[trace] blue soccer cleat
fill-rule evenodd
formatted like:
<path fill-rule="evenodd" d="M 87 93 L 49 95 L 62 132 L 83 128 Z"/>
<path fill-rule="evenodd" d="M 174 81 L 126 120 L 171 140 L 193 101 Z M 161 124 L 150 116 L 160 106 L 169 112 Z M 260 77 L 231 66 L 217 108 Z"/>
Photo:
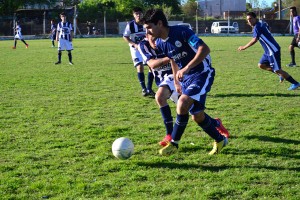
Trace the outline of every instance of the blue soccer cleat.
<path fill-rule="evenodd" d="M 290 90 L 294 90 L 298 88 L 299 86 L 300 88 L 300 83 L 296 83 L 298 84 L 291 84 L 291 86 L 287 89 Z"/>

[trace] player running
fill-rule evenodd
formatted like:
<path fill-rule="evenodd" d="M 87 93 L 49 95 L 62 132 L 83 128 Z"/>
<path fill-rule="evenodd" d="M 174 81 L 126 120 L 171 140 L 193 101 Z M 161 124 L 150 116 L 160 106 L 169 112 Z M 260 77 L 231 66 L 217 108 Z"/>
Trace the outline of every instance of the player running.
<path fill-rule="evenodd" d="M 134 18 L 135 19 L 127 23 L 126 27 L 123 34 L 123 38 L 128 44 L 130 48 L 130 51 L 133 63 L 135 68 L 136 68 L 137 72 L 138 79 L 142 88 L 142 95 L 145 96 L 153 96 L 156 94 L 152 91 L 153 75 L 152 73 L 149 69 L 148 76 L 148 81 L 147 86 L 146 88 L 145 81 L 144 68 L 144 64 L 141 56 L 139 51 L 138 50 L 138 46 L 139 42 L 143 40 L 145 37 L 145 31 L 140 21 L 143 15 L 142 13 L 142 9 L 138 7 L 137 7 L 132 10 Z"/>
<path fill-rule="evenodd" d="M 239 51 L 245 50 L 253 45 L 259 40 L 260 43 L 264 50 L 264 53 L 261 58 L 258 65 L 259 68 L 269 71 L 278 75 L 286 80 L 291 83 L 290 88 L 289 86 L 288 90 L 294 90 L 300 87 L 300 83 L 293 79 L 293 77 L 288 74 L 288 73 L 281 69 L 281 56 L 280 47 L 264 23 L 261 23 L 257 20 L 256 15 L 254 12 L 251 12 L 247 13 L 247 21 L 249 25 L 253 28 L 253 37 L 251 41 L 247 44 L 244 46 L 237 47 Z"/>
<path fill-rule="evenodd" d="M 219 119 L 214 119 L 204 112 L 205 108 L 206 97 L 213 83 L 215 72 L 211 65 L 210 50 L 203 40 L 197 37 L 193 31 L 185 27 L 177 26 L 168 26 L 168 22 L 162 10 L 158 9 L 151 9 L 146 12 L 143 21 L 147 32 L 157 38 L 156 43 L 157 48 L 163 52 L 167 57 L 174 60 L 179 65 L 179 71 L 177 72 L 175 77 L 176 81 L 180 81 L 182 94 L 178 100 L 177 107 L 177 115 L 172 134 L 172 140 L 158 152 L 162 155 L 170 155 L 176 152 L 178 149 L 179 142 L 187 125 L 189 118 L 189 111 L 192 116 L 192 118 L 209 136 L 215 140 L 213 148 L 209 153 L 211 155 L 219 153 L 228 143 L 229 132 L 224 127 Z"/>
<path fill-rule="evenodd" d="M 15 33 L 14 40 L 14 47 L 13 45 L 12 49 L 16 49 L 17 41 L 18 39 L 21 40 L 25 45 L 27 49 L 28 47 L 29 46 L 23 38 L 21 31 L 22 30 L 20 25 L 19 22 L 16 22 L 16 27 L 14 28 L 16 35 Z"/>
<path fill-rule="evenodd" d="M 295 47 L 299 47 L 298 43 L 300 42 L 300 16 L 298 16 L 296 7 L 292 6 L 294 7 L 290 7 L 290 15 L 293 19 L 293 30 L 294 36 L 292 40 L 290 46 L 289 44 L 289 49 L 291 57 L 291 62 L 285 66 L 292 67 L 296 67 L 295 56 Z"/>
<path fill-rule="evenodd" d="M 73 50 L 72 41 L 72 24 L 68 22 L 67 22 L 65 13 L 64 12 L 60 14 L 61 22 L 58 23 L 57 28 L 56 40 L 58 43 L 58 61 L 54 64 L 61 64 L 61 60 L 62 52 L 60 52 L 66 50 L 68 51 L 69 63 L 71 65 L 73 65 L 71 51 Z"/>
<path fill-rule="evenodd" d="M 178 67 L 174 61 L 171 67 L 170 59 L 163 54 L 164 53 L 158 50 L 155 43 L 156 38 L 149 34 L 146 34 L 146 38 L 140 42 L 139 46 L 139 50 L 143 58 L 143 59 L 152 70 L 156 83 L 159 88 L 158 89 L 155 96 L 156 102 L 159 106 L 166 130 L 166 135 L 163 140 L 158 143 L 162 146 L 166 146 L 168 142 L 172 140 L 171 134 L 173 130 L 173 119 L 170 107 L 167 101 L 169 99 L 176 103 L 177 103 L 179 95 L 176 90 L 174 83 L 174 78 L 173 74 L 177 72 Z"/>

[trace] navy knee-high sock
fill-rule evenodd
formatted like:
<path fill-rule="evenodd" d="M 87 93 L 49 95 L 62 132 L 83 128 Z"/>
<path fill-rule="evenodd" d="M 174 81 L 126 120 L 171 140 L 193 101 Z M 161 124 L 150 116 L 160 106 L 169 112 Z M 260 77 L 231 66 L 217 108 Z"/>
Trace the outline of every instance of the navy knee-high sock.
<path fill-rule="evenodd" d="M 188 124 L 189 114 L 182 115 L 178 115 L 177 113 L 176 121 L 174 125 L 174 126 L 172 134 L 172 138 L 175 142 L 175 143 L 179 141 L 181 139 L 181 135 L 182 136 L 187 125 Z"/>
<path fill-rule="evenodd" d="M 290 50 L 291 60 L 292 58 L 292 63 L 295 64 L 295 51 L 293 49 L 291 52 Z"/>
<path fill-rule="evenodd" d="M 144 72 L 139 72 L 137 73 L 138 79 L 139 81 L 142 88 L 142 89 L 146 89 L 145 81 L 145 77 Z"/>
<path fill-rule="evenodd" d="M 148 72 L 148 77 L 147 88 L 150 92 L 152 90 L 152 86 L 154 78 L 154 77 L 152 72 Z"/>
<path fill-rule="evenodd" d="M 219 142 L 223 140 L 224 138 L 217 130 L 216 128 L 217 124 L 218 124 L 216 120 L 212 118 L 208 115 L 205 112 L 205 118 L 202 122 L 198 124 L 207 134 L 217 142 Z"/>
<path fill-rule="evenodd" d="M 68 51 L 69 62 L 72 62 L 72 56 L 71 51 Z"/>
<path fill-rule="evenodd" d="M 62 54 L 59 50 L 58 55 L 58 61 L 61 62 L 61 58 Z"/>
<path fill-rule="evenodd" d="M 173 119 L 171 114 L 171 110 L 169 106 L 170 105 L 166 105 L 166 106 L 160 108 L 160 110 L 164 123 L 166 130 L 166 134 L 171 134 L 173 130 Z"/>

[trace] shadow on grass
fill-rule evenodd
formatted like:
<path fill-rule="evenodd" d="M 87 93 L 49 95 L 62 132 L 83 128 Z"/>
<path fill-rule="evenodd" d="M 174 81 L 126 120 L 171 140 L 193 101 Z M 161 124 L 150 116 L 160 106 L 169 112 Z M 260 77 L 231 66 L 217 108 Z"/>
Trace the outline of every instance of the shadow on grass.
<path fill-rule="evenodd" d="M 216 98 L 233 97 L 264 97 L 268 96 L 275 97 L 273 96 L 280 97 L 299 97 L 300 95 L 300 94 L 288 94 L 278 93 L 262 94 L 250 94 L 236 93 L 233 93 L 229 94 L 216 94 L 211 96 Z"/>
<path fill-rule="evenodd" d="M 207 166 L 202 165 L 198 164 L 178 163 L 174 162 L 168 162 L 160 161 L 158 162 L 137 162 L 136 164 L 140 166 L 144 166 L 153 168 L 157 168 L 176 169 L 185 169 L 183 170 L 192 169 L 196 169 L 206 171 L 218 172 L 224 170 L 236 168 L 244 168 L 261 169 L 265 169 L 277 171 L 279 170 L 283 170 L 300 171 L 300 167 L 287 167 L 271 166 L 255 165 L 239 166 L 233 165 L 235 166 L 227 165 Z"/>
<path fill-rule="evenodd" d="M 199 169 L 211 171 L 216 171 L 225 170 L 231 168 L 231 167 L 226 165 L 210 166 L 205 166 L 197 164 L 180 163 L 172 162 L 166 162 L 160 161 L 158 162 L 137 162 L 137 165 L 141 166 L 145 166 L 153 168 L 159 168 L 178 169 Z"/>
<path fill-rule="evenodd" d="M 296 140 L 286 139 L 276 137 L 262 136 L 250 135 L 252 136 L 243 136 L 247 139 L 257 139 L 261 141 L 265 141 L 269 142 L 280 143 L 293 144 L 298 145 L 300 144 L 300 140 Z"/>

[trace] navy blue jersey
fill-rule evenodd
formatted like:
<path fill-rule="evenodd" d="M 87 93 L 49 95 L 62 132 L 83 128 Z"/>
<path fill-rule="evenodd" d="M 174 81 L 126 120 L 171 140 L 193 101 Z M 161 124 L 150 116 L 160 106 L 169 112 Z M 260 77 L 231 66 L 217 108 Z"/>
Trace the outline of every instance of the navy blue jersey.
<path fill-rule="evenodd" d="M 151 59 L 161 58 L 166 57 L 165 54 L 157 49 L 153 49 L 150 45 L 149 41 L 145 39 L 139 43 L 139 50 L 143 58 L 143 61 L 146 63 Z M 158 85 L 163 81 L 165 76 L 168 75 L 172 74 L 172 70 L 171 65 L 169 62 L 167 65 L 165 65 L 152 69 L 153 74 L 155 78 L 156 84 Z"/>
<path fill-rule="evenodd" d="M 265 52 L 265 54 L 269 55 L 273 55 L 277 52 L 280 51 L 280 47 L 278 43 L 277 43 L 267 27 L 265 23 L 263 23 L 257 22 L 254 27 L 253 30 L 253 38 L 257 38 L 262 46 Z"/>
<path fill-rule="evenodd" d="M 204 44 L 203 40 L 196 36 L 194 32 L 188 28 L 180 26 L 169 26 L 169 33 L 168 38 L 164 40 L 160 38 L 156 39 L 157 48 L 167 56 L 175 61 L 180 69 L 186 66 L 195 56 L 197 52 L 198 47 Z M 191 69 L 188 74 L 193 74 L 197 72 L 201 73 L 209 70 L 214 68 L 211 67 L 211 59 L 209 53 L 204 60 L 198 65 Z"/>

